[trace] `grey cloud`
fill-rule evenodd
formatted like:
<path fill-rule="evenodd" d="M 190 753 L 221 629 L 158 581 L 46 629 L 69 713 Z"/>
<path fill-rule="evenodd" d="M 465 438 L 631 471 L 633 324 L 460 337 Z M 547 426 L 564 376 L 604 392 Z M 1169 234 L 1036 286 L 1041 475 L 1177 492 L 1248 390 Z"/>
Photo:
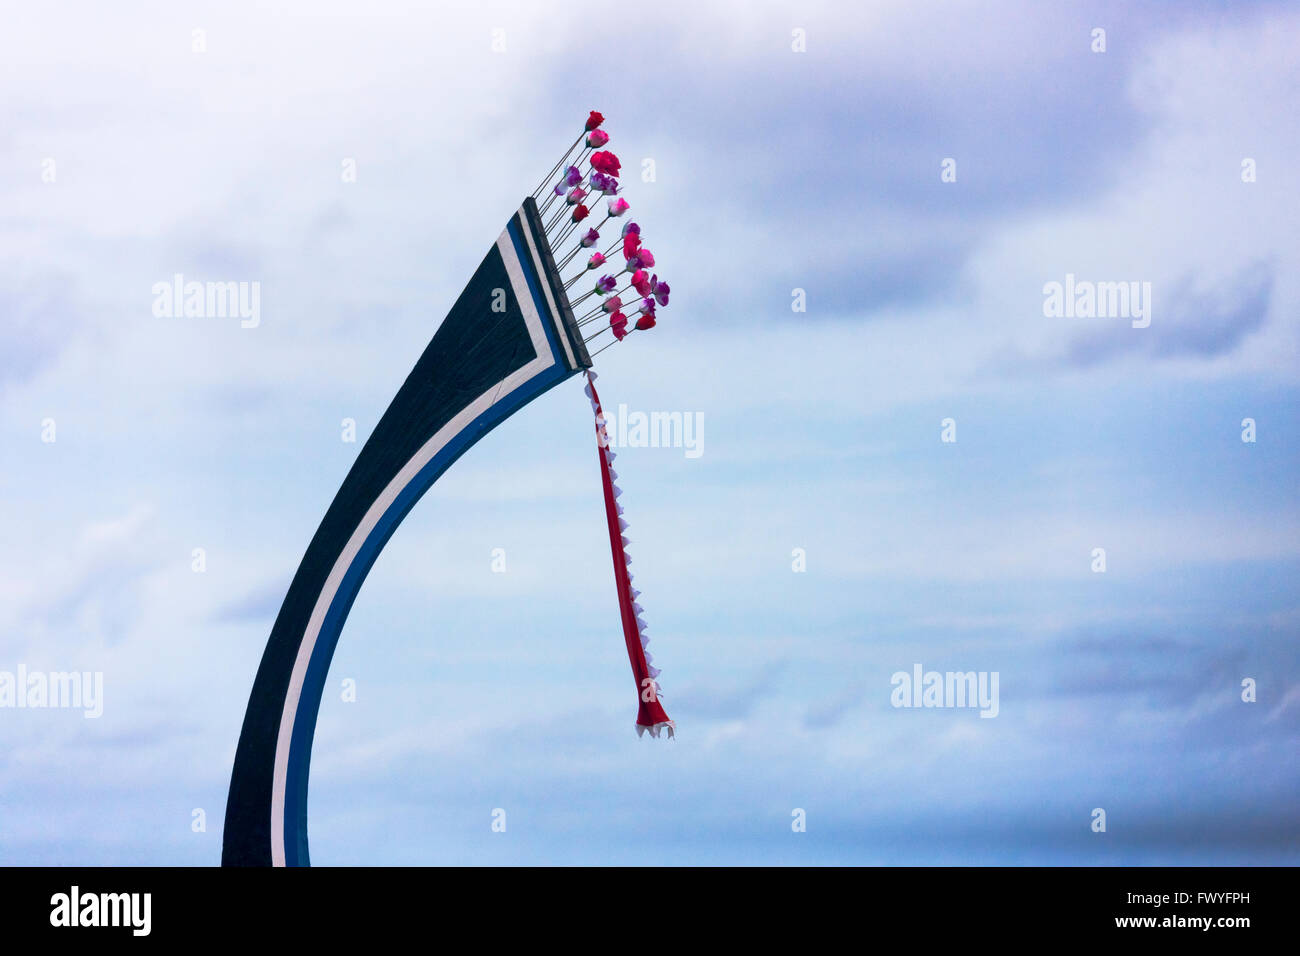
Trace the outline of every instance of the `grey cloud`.
<path fill-rule="evenodd" d="M 747 681 L 727 686 L 707 686 L 696 684 L 687 688 L 679 695 L 671 694 L 671 687 L 665 701 L 674 706 L 675 710 L 698 717 L 711 717 L 721 719 L 733 719 L 748 716 L 759 702 L 771 694 L 775 679 L 785 670 L 785 664 L 777 662 L 767 665 Z"/>
<path fill-rule="evenodd" d="M 210 619 L 215 623 L 225 624 L 264 621 L 269 623 L 278 612 L 286 594 L 289 582 L 287 579 L 278 579 L 267 585 L 250 591 L 216 609 Z"/>
<path fill-rule="evenodd" d="M 1126 321 L 1095 320 L 1108 323 L 1105 327 L 1077 336 L 1068 345 L 1062 361 L 1074 367 L 1089 367 L 1122 355 L 1144 354 L 1157 359 L 1189 357 L 1210 358 L 1231 353 L 1251 334 L 1262 328 L 1268 315 L 1274 288 L 1275 266 L 1255 261 L 1225 280 L 1208 286 L 1198 276 L 1188 275 L 1175 282 L 1166 295 L 1159 284 L 1152 285 L 1151 325 L 1144 329 L 1135 329 Z"/>
<path fill-rule="evenodd" d="M 48 274 L 0 287 L 0 350 L 0 392 L 6 387 L 27 382 L 53 361 L 76 338 L 84 324 L 75 309 L 70 291 L 71 281 L 68 277 Z"/>
<path fill-rule="evenodd" d="M 806 710 L 802 722 L 805 729 L 812 730 L 823 730 L 833 728 L 839 725 L 846 714 L 863 702 L 864 696 L 862 686 L 850 685 L 837 696 L 818 702 Z"/>

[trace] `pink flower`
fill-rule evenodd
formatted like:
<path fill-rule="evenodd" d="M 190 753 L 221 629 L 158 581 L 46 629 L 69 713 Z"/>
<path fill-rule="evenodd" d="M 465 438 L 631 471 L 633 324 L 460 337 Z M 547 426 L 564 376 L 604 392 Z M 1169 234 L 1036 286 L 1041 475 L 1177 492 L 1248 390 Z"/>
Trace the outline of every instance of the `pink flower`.
<path fill-rule="evenodd" d="M 606 261 L 605 257 L 601 252 L 596 252 L 589 258 L 587 267 L 590 271 L 596 269 L 602 266 Z"/>
<path fill-rule="evenodd" d="M 597 149 L 607 144 L 610 138 L 608 133 L 602 130 L 596 129 L 588 133 L 586 140 L 586 146 Z"/>
<path fill-rule="evenodd" d="M 612 217 L 619 217 L 631 207 L 628 202 L 620 197 L 609 201 L 608 205 L 609 215 Z"/>
<path fill-rule="evenodd" d="M 649 279 L 645 271 L 639 269 L 632 275 L 631 282 L 633 287 L 640 296 L 650 296 L 652 291 Z"/>
<path fill-rule="evenodd" d="M 627 267 L 628 271 L 638 270 L 644 267 L 653 267 L 656 263 L 653 255 L 647 248 L 638 248 L 628 260 Z"/>
<path fill-rule="evenodd" d="M 612 296 L 602 302 L 602 308 L 608 313 L 615 313 L 621 311 L 622 303 L 620 296 Z"/>
<path fill-rule="evenodd" d="M 566 202 L 570 205 L 575 205 L 581 202 L 587 194 L 581 187 L 575 187 L 566 195 Z"/>
<path fill-rule="evenodd" d="M 617 340 L 621 340 L 628 334 L 627 327 L 628 318 L 620 312 L 610 317 L 610 326 Z"/>
<path fill-rule="evenodd" d="M 629 234 L 623 238 L 623 254 L 626 259 L 630 260 L 636 253 L 640 245 L 641 240 L 638 234 Z"/>

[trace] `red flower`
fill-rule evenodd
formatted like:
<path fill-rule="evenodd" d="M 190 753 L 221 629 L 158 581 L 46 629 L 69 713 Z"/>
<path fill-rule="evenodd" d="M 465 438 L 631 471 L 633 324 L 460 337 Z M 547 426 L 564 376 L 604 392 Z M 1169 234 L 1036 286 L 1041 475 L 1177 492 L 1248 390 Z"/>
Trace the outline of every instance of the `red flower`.
<path fill-rule="evenodd" d="M 592 168 L 608 176 L 618 176 L 621 164 L 616 155 L 608 151 L 602 151 L 591 154 L 590 161 Z"/>
<path fill-rule="evenodd" d="M 602 124 L 604 120 L 603 115 L 596 111 L 591 111 L 585 125 L 585 130 L 588 132 L 594 130 Z"/>
<path fill-rule="evenodd" d="M 635 327 L 639 330 L 648 330 L 656 326 L 656 320 L 653 314 L 645 314 L 638 319 Z"/>
<path fill-rule="evenodd" d="M 613 333 L 619 341 L 627 335 L 627 318 L 623 313 L 619 312 L 610 317 L 610 323 Z"/>
<path fill-rule="evenodd" d="M 576 223 L 580 222 L 588 216 L 589 212 L 588 207 L 579 203 L 572 213 L 572 221 Z"/>
<path fill-rule="evenodd" d="M 631 259 L 637 252 L 640 246 L 641 240 L 638 233 L 628 233 L 623 239 L 623 252 L 625 259 Z"/>

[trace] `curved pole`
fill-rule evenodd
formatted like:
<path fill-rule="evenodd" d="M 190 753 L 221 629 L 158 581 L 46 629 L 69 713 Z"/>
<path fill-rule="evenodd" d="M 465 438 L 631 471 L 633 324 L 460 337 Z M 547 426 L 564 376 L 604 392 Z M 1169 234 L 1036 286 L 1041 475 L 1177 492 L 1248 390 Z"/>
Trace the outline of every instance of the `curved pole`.
<path fill-rule="evenodd" d="M 528 197 L 488 253 L 361 450 L 308 547 L 275 622 L 254 683 L 235 758 L 225 816 L 222 865 L 308 865 L 307 792 L 313 734 L 329 665 L 352 603 L 387 541 L 424 492 L 474 443 L 533 399 L 590 365 L 544 235 L 534 199 Z"/>

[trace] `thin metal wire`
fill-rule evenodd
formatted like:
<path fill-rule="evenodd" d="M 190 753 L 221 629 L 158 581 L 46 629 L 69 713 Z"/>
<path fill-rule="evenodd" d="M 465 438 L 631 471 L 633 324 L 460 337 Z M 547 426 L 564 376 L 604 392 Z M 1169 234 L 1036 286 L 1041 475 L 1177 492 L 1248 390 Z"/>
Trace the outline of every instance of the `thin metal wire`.
<path fill-rule="evenodd" d="M 542 180 L 538 187 L 531 194 L 536 199 L 551 179 L 564 165 L 566 161 L 575 148 L 588 134 L 585 130 L 568 148 L 563 155 L 560 160 Z"/>

